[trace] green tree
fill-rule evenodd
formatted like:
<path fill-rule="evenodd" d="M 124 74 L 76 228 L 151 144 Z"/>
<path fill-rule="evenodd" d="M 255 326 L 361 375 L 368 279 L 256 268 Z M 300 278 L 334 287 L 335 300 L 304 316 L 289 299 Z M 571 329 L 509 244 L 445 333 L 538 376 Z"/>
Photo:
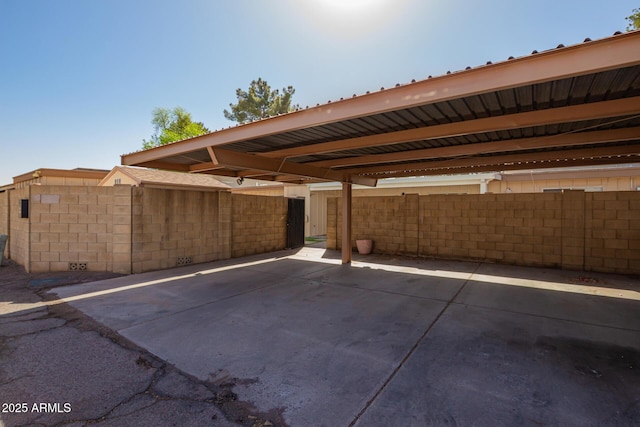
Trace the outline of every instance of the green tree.
<path fill-rule="evenodd" d="M 630 23 L 627 27 L 627 31 L 631 31 L 635 29 L 640 29 L 640 8 L 637 8 L 632 10 L 633 13 L 629 16 L 625 18 Z"/>
<path fill-rule="evenodd" d="M 269 117 L 293 111 L 299 106 L 291 105 L 292 97 L 296 90 L 291 86 L 282 89 L 282 94 L 277 90 L 272 90 L 266 80 L 260 78 L 252 81 L 248 91 L 237 88 L 236 93 L 238 102 L 235 104 L 230 103 L 231 111 L 224 109 L 224 114 L 225 118 L 242 124 L 260 119 Z"/>
<path fill-rule="evenodd" d="M 164 108 L 155 108 L 152 113 L 153 117 L 151 122 L 154 126 L 154 133 L 149 140 L 143 140 L 143 148 L 146 149 L 168 144 L 173 142 L 197 136 L 211 132 L 200 122 L 193 122 L 191 114 L 181 107 L 176 107 L 172 110 Z"/>

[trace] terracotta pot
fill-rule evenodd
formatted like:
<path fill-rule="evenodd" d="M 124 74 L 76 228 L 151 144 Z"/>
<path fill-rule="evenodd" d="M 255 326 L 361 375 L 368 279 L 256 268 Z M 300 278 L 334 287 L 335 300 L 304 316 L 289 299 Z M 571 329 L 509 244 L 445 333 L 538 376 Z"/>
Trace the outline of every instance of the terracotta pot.
<path fill-rule="evenodd" d="M 372 250 L 372 240 L 356 240 L 356 244 L 358 251 L 359 254 L 364 255 L 370 254 Z"/>

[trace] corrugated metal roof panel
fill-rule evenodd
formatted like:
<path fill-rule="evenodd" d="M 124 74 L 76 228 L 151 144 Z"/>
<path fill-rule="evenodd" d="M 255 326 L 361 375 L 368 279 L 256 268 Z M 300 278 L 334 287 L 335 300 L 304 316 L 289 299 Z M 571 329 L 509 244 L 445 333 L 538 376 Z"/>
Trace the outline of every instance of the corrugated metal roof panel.
<path fill-rule="evenodd" d="M 518 129 L 513 129 L 460 136 L 419 141 L 381 146 L 369 147 L 362 149 L 347 150 L 319 155 L 305 157 L 312 161 L 326 160 L 351 156 L 389 153 L 445 146 L 449 146 L 508 140 L 515 140 L 523 138 L 547 136 L 557 136 L 564 133 L 596 128 L 601 129 L 614 129 L 632 126 L 640 126 L 640 117 L 633 119 L 629 117 L 622 118 L 593 120 L 578 122 L 573 122 L 556 125 L 537 126 Z"/>
<path fill-rule="evenodd" d="M 356 118 L 337 123 L 326 124 L 295 131 L 281 133 L 276 137 L 266 137 L 232 144 L 227 148 L 256 152 L 270 151 L 276 148 L 292 148 L 297 146 L 370 135 L 381 132 L 390 132 L 424 126 L 430 126 L 498 115 L 523 112 L 552 107 L 558 107 L 590 101 L 596 101 L 640 94 L 640 65 L 591 75 L 569 78 L 527 86 L 493 92 L 391 112 Z M 523 136 L 534 136 L 544 134 L 542 129 L 524 130 Z M 559 131 L 568 131 L 563 125 L 559 125 Z"/>

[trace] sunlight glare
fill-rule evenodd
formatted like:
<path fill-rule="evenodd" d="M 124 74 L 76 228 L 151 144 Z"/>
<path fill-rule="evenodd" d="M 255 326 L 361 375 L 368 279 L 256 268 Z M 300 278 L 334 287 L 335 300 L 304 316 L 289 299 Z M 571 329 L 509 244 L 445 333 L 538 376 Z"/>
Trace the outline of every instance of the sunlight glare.
<path fill-rule="evenodd" d="M 307 22 L 328 37 L 335 37 L 344 41 L 351 39 L 361 39 L 368 35 L 377 33 L 382 28 L 387 28 L 397 23 L 398 14 L 405 9 L 401 2 L 388 0 L 315 0 L 296 4 L 302 11 Z"/>
<path fill-rule="evenodd" d="M 316 0 L 320 3 L 325 5 L 329 9 L 339 12 L 363 12 L 368 9 L 375 8 L 386 2 L 386 0 Z"/>

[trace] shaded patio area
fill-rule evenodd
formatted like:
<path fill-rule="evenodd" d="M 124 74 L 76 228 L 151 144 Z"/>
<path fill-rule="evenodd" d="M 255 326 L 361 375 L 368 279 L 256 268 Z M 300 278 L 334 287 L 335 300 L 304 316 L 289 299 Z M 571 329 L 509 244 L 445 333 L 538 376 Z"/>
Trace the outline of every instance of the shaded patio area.
<path fill-rule="evenodd" d="M 637 278 L 574 271 L 528 268 L 481 263 L 405 258 L 377 255 L 355 256 L 352 265 L 342 265 L 340 252 L 308 247 L 300 249 L 141 274 L 53 289 L 51 292 L 128 339 L 189 374 L 229 390 L 239 403 L 272 417 L 275 422 L 288 425 L 501 425 L 544 424 L 573 425 L 630 425 L 640 422 L 640 282 Z"/>

